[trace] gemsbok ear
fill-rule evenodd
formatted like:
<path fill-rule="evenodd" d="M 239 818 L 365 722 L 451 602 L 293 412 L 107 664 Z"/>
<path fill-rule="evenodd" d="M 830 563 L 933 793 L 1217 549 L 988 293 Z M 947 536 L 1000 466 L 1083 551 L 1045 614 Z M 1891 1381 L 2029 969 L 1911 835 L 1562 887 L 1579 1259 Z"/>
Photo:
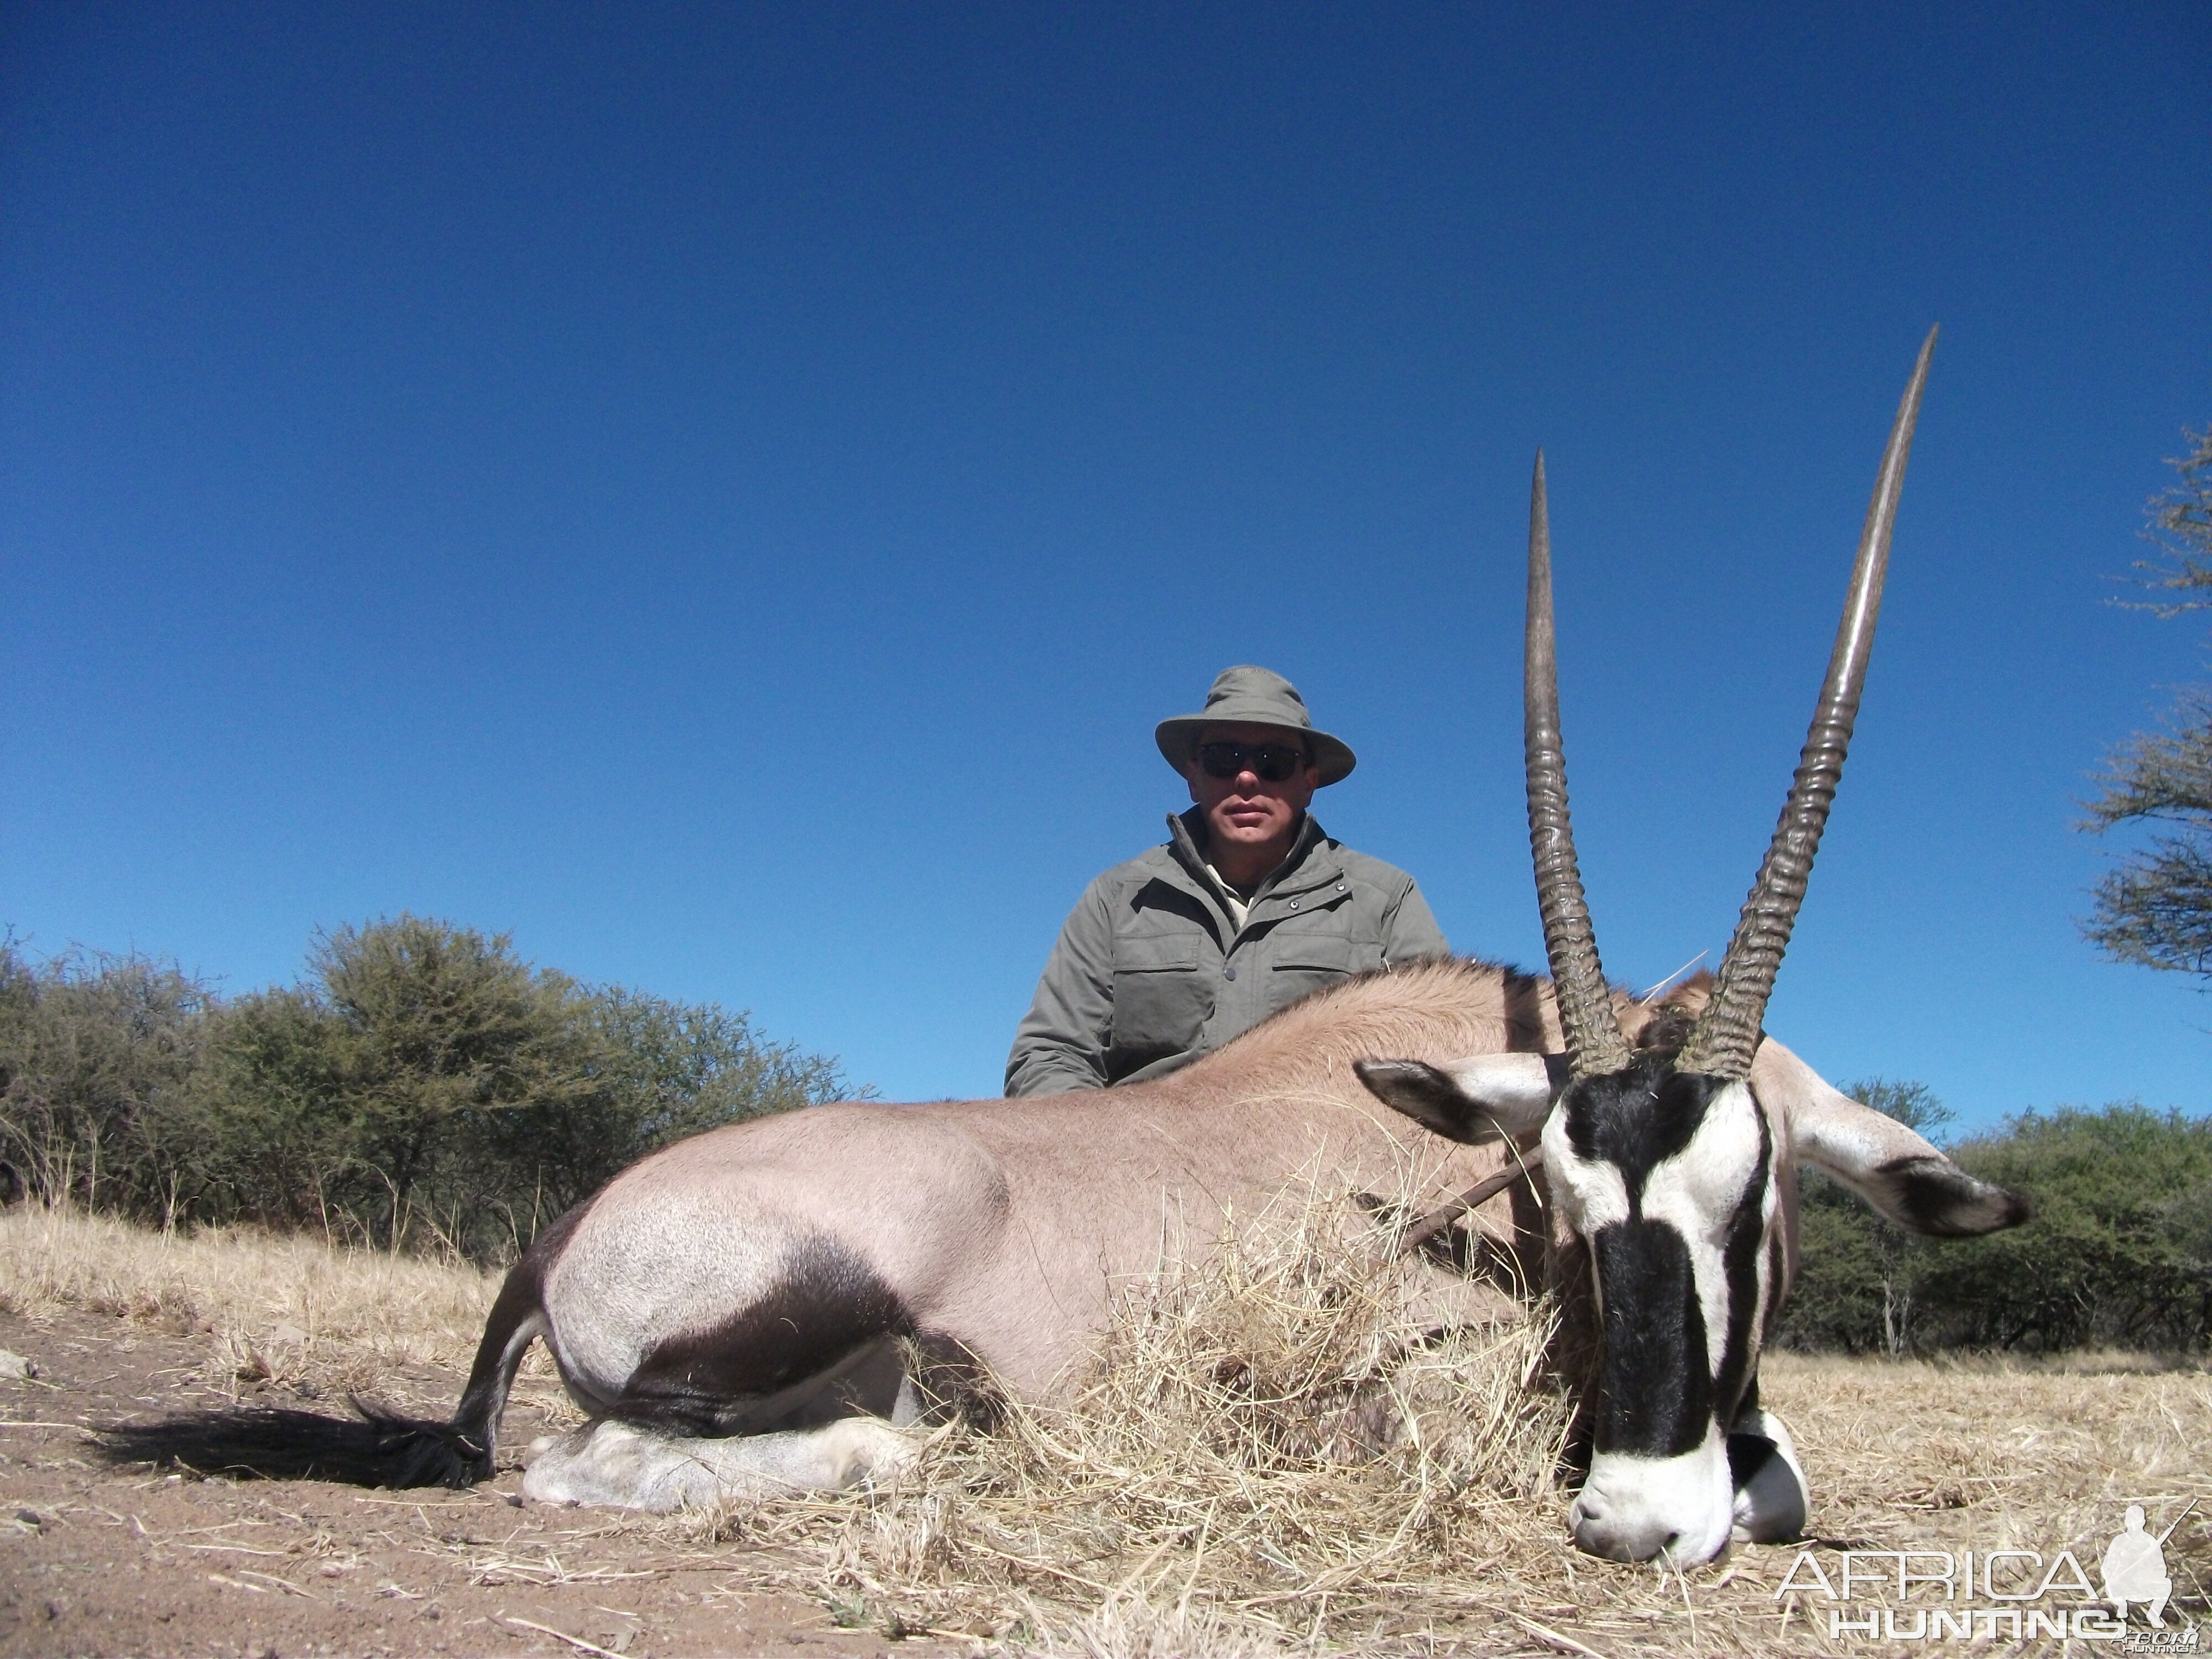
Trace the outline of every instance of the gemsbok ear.
<path fill-rule="evenodd" d="M 2032 1209 L 2025 1196 L 1973 1177 L 1910 1127 L 1834 1090 L 1791 1053 L 1769 1037 L 1763 1041 L 1752 1066 L 1752 1085 L 1768 1110 L 1786 1116 L 1796 1158 L 1839 1180 L 1890 1221 L 1916 1233 L 1939 1237 L 1977 1237 L 2028 1220 Z"/>
<path fill-rule="evenodd" d="M 1416 1060 L 1358 1060 L 1352 1068 L 1364 1086 L 1383 1103 L 1443 1138 L 1469 1145 L 1522 1135 L 1539 1128 L 1548 1115 L 1557 1089 L 1566 1081 L 1565 1057 L 1528 1054 L 1504 1054 L 1475 1057 L 1445 1069 Z"/>

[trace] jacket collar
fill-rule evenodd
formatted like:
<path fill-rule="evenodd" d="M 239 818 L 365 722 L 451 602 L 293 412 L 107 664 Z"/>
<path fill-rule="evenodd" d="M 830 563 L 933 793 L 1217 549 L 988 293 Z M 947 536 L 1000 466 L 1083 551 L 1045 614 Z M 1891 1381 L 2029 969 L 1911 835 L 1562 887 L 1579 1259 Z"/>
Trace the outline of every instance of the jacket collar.
<path fill-rule="evenodd" d="M 1255 890 L 1249 902 L 1251 916 L 1257 918 L 1262 906 L 1273 896 L 1303 893 L 1340 880 L 1343 873 L 1336 847 L 1309 810 L 1288 855 Z M 1211 899 L 1214 882 L 1200 847 L 1204 828 L 1202 810 L 1194 805 L 1182 812 L 1167 816 L 1172 854 L 1204 893 Z"/>

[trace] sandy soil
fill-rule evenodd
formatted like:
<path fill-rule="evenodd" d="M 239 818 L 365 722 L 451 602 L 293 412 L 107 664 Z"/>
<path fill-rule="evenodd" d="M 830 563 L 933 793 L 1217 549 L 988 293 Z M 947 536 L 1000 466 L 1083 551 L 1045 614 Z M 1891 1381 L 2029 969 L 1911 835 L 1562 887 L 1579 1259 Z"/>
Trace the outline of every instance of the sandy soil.
<path fill-rule="evenodd" d="M 208 1333 L 162 1334 L 108 1315 L 66 1311 L 37 1323 L 0 1314 L 0 1346 L 35 1360 L 39 1379 L 0 1382 L 0 1654 L 48 1656 L 568 1655 L 607 1651 L 637 1659 L 664 1654 L 885 1655 L 892 1644 L 880 1630 L 839 1628 L 830 1607 L 733 1583 L 734 1545 L 689 1545 L 675 1528 L 519 1504 L 519 1466 L 471 1492 L 374 1493 L 323 1482 L 204 1479 L 105 1462 L 78 1427 L 240 1398 L 299 1407 L 337 1408 L 266 1377 L 241 1378 Z M 386 1370 L 379 1386 L 392 1404 L 442 1416 L 460 1388 L 458 1371 L 428 1364 Z M 541 1393 L 509 1408 L 508 1443 L 522 1444 L 548 1425 L 550 1398 Z M 902 1656 L 967 1651 L 927 1637 L 898 1642 Z"/>
<path fill-rule="evenodd" d="M 328 1480 L 234 1480 L 104 1457 L 86 1428 L 234 1403 L 341 1413 L 349 1389 L 422 1416 L 448 1412 L 496 1279 L 471 1269 L 250 1235 L 170 1237 L 92 1218 L 0 1212 L 0 1346 L 37 1362 L 35 1378 L 0 1377 L 0 1656 L 561 1655 L 1084 1653 L 1092 1659 L 1232 1659 L 1321 1650 L 1437 1659 L 1447 1655 L 1909 1654 L 1934 1649 L 1829 1635 L 1819 1599 L 1788 1591 L 1796 1547 L 1747 1547 L 1687 1574 L 1593 1561 L 1565 1547 L 1565 1497 L 1545 1474 L 1447 1501 L 1401 1549 L 1411 1491 L 1314 1465 L 1258 1475 L 1225 1463 L 1211 1481 L 1168 1421 L 1154 1434 L 1127 1398 L 1107 1401 L 1094 1427 L 1056 1419 L 1049 1458 L 1020 1462 L 1011 1434 L 951 1441 L 919 1490 L 665 1519 L 519 1505 L 517 1468 L 469 1493 L 371 1492 Z M 1810 1548 L 1834 1572 L 1846 1550 L 2072 1550 L 2094 1565 L 2132 1502 L 2174 1530 L 2166 1553 L 2183 1621 L 2207 1622 L 2212 1550 L 2212 1372 L 2126 1356 L 1905 1364 L 1769 1355 L 1761 1392 L 1795 1430 L 1814 1491 Z M 526 1364 L 501 1435 L 505 1449 L 576 1419 L 542 1357 Z"/>

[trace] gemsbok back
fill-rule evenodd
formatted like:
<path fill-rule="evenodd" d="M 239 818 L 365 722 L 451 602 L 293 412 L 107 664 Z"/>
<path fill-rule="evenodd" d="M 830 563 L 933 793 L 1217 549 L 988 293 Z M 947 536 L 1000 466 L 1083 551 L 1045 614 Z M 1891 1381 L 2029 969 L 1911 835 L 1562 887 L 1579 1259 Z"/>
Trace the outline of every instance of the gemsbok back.
<path fill-rule="evenodd" d="M 1942 1237 L 1983 1233 L 2025 1218 L 2019 1197 L 1973 1179 L 1910 1129 L 1844 1097 L 1759 1030 L 1841 768 L 1858 702 L 1907 453 L 1936 336 L 1916 364 L 1882 460 L 1828 675 L 1788 804 L 1710 994 L 1676 999 L 1657 1017 L 1605 982 L 1574 860 L 1559 733 L 1543 464 L 1536 462 L 1529 541 L 1526 733 L 1530 830 L 1552 981 L 1481 963 L 1435 963 L 1364 976 L 1315 995 L 1178 1073 L 1139 1085 L 1045 1099 L 823 1106 L 708 1132 L 645 1158 L 543 1231 L 506 1277 L 455 1415 L 443 1425 L 380 1418 L 388 1480 L 464 1485 L 490 1474 L 501 1410 L 527 1345 L 544 1340 L 568 1392 L 592 1421 L 539 1454 L 522 1483 L 528 1498 L 666 1510 L 728 1492 L 835 1486 L 890 1474 L 914 1455 L 908 1426 L 979 1373 L 1017 1400 L 1067 1382 L 1108 1321 L 1116 1285 L 1217 1247 L 1228 1221 L 1310 1177 L 1343 1193 L 1388 1189 L 1416 1170 L 1415 1203 L 1473 1198 L 1495 1237 L 1547 1228 L 1514 1171 L 1539 1156 L 1552 1209 L 1594 1294 L 1593 1462 L 1569 1517 L 1581 1548 L 1619 1559 L 1709 1559 L 1731 1539 L 1791 1537 L 1805 1520 L 1807 1495 L 1786 1430 L 1758 1406 L 1758 1357 L 1793 1275 L 1797 1164 L 1826 1170 L 1900 1225 Z M 1514 1317 L 1510 1291 L 1463 1279 L 1451 1288 L 1467 1317 Z"/>

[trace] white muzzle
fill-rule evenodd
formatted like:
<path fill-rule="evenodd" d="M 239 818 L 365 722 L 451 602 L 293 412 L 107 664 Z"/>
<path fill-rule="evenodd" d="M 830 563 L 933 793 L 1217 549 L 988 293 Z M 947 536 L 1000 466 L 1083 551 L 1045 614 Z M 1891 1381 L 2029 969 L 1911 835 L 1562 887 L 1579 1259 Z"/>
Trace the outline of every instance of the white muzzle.
<path fill-rule="evenodd" d="M 1642 1561 L 1662 1556 L 1681 1566 L 1704 1562 L 1718 1554 L 1729 1542 L 1734 1519 L 1734 1497 L 1724 1439 L 1716 1425 L 1709 1427 L 1705 1442 L 1688 1454 L 1668 1458 L 1614 1454 L 1596 1456 L 1587 1481 L 1570 1508 L 1569 1522 L 1576 1546 L 1588 1553 L 1615 1560 Z"/>

